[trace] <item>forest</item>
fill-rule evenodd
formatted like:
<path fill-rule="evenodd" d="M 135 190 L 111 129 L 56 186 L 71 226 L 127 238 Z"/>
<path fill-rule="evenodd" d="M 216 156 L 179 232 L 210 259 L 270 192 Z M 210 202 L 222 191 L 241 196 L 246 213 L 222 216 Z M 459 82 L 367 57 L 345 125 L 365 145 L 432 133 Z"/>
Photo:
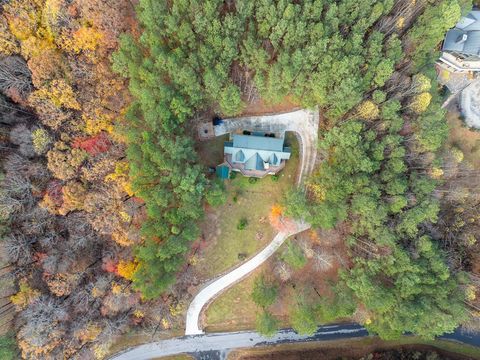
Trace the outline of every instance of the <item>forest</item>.
<path fill-rule="evenodd" d="M 429 339 L 460 326 L 478 330 L 480 245 L 479 204 L 473 170 L 459 149 L 445 144 L 449 131 L 441 105 L 444 99 L 433 68 L 443 36 L 472 5 L 466 0 L 405 1 L 381 0 L 259 0 L 175 0 L 169 1 L 141 0 L 134 4 L 126 0 L 13 0 L 1 2 L 0 35 L 1 172 L 0 201 L 2 321 L 5 331 L 12 330 L 23 359 L 103 359 L 117 336 L 131 329 L 167 330 L 179 325 L 191 281 L 188 257 L 200 235 L 198 223 L 204 216 L 205 207 L 223 201 L 222 190 L 200 163 L 190 129 L 205 112 L 229 116 L 240 115 L 254 96 L 274 105 L 288 99 L 299 106 L 320 109 L 323 124 L 319 135 L 321 163 L 303 188 L 290 190 L 283 203 L 288 216 L 304 219 L 317 229 L 340 229 L 351 259 L 340 272 L 340 281 L 332 286 L 332 296 L 315 303 L 300 303 L 290 318 L 293 327 L 301 333 L 312 333 L 320 321 L 353 318 L 386 340 L 410 332 Z M 259 278 L 252 297 L 259 306 L 257 329 L 268 336 L 279 324 L 268 309 L 277 297 L 276 285 Z M 1 339 L 12 359 L 18 355 L 10 332 Z M 284 255 L 301 268 L 301 257 L 292 246 Z"/>

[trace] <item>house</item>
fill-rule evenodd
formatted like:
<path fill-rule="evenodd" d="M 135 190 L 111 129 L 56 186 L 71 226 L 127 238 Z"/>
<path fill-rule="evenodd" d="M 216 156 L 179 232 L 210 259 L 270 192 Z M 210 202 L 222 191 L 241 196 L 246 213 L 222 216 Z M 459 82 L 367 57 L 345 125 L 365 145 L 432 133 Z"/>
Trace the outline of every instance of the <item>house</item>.
<path fill-rule="evenodd" d="M 233 134 L 231 140 L 224 143 L 224 158 L 225 162 L 220 166 L 227 166 L 233 171 L 237 171 L 248 177 L 263 177 L 266 175 L 274 175 L 284 168 L 286 160 L 290 159 L 291 153 L 291 149 L 284 146 L 284 139 L 271 137 L 263 133 L 254 133 L 250 135 Z"/>
<path fill-rule="evenodd" d="M 480 10 L 473 10 L 460 20 L 456 26 L 447 32 L 442 48 L 442 54 L 438 63 L 451 72 L 473 72 L 480 71 Z"/>

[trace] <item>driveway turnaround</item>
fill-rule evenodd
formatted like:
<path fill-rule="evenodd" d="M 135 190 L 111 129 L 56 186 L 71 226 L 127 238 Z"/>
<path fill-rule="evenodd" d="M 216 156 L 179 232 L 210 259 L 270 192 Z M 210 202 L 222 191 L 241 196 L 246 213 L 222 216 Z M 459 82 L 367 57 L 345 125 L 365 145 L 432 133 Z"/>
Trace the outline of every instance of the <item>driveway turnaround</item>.
<path fill-rule="evenodd" d="M 296 231 L 289 233 L 279 232 L 274 238 L 265 248 L 249 260 L 225 275 L 215 280 L 205 287 L 195 296 L 188 309 L 186 319 L 186 329 L 185 334 L 188 335 L 202 334 L 203 332 L 199 326 L 199 321 L 201 312 L 205 305 L 213 299 L 224 290 L 233 284 L 239 281 L 269 258 L 283 243 L 286 239 L 290 236 L 308 229 L 310 225 L 303 223 L 297 223 L 297 227 Z"/>
<path fill-rule="evenodd" d="M 202 335 L 180 337 L 142 345 L 127 350 L 111 358 L 111 360 L 148 360 L 163 356 L 173 355 L 183 353 L 188 353 L 194 355 L 200 355 L 206 352 L 217 352 L 221 354 L 226 354 L 233 349 L 272 345 L 284 343 L 292 343 L 346 339 L 356 338 L 369 336 L 367 330 L 358 324 L 339 324 L 333 325 L 321 326 L 314 335 L 299 335 L 291 329 L 280 330 L 274 337 L 267 338 L 255 332 L 251 331 L 224 333 L 214 333 Z M 440 337 L 441 339 L 457 341 L 474 346 L 480 347 L 480 334 L 466 334 L 458 330 L 451 334 L 445 335 Z"/>
<path fill-rule="evenodd" d="M 315 165 L 318 139 L 319 115 L 319 110 L 310 110 L 303 109 L 295 111 L 270 115 L 253 116 L 223 119 L 221 124 L 214 126 L 215 136 L 219 136 L 239 130 L 244 130 L 271 133 L 279 133 L 283 135 L 287 131 L 294 132 L 299 142 L 300 154 L 300 162 L 297 181 L 300 184 L 313 170 Z"/>
<path fill-rule="evenodd" d="M 465 121 L 468 126 L 480 129 L 480 80 L 478 79 L 474 81 L 463 90 L 460 95 L 460 103 L 463 115 L 465 116 Z"/>

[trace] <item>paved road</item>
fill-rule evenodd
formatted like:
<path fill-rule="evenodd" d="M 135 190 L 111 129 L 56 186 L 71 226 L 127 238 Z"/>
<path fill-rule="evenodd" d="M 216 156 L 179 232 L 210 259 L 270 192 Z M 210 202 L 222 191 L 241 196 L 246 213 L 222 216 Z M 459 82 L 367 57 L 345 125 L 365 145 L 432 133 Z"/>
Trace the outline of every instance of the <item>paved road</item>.
<path fill-rule="evenodd" d="M 286 343 L 320 341 L 346 339 L 369 336 L 365 328 L 357 324 L 339 324 L 333 325 L 321 326 L 314 335 L 310 336 L 296 334 L 292 329 L 280 330 L 273 338 L 266 338 L 253 331 L 236 332 L 228 333 L 214 333 L 202 335 L 180 337 L 143 345 L 130 349 L 111 358 L 111 360 L 147 360 L 163 356 L 173 355 L 181 353 L 190 353 L 196 355 L 209 352 L 220 354 L 227 354 L 229 350 L 235 349 Z M 458 341 L 471 345 L 479 347 L 479 355 L 480 353 L 480 334 L 465 334 L 457 330 L 455 333 L 442 336 L 443 339 Z"/>
<path fill-rule="evenodd" d="M 201 290 L 195 297 L 189 306 L 186 317 L 186 335 L 202 334 L 203 332 L 199 326 L 199 320 L 202 308 L 224 290 L 233 284 L 239 281 L 269 258 L 283 243 L 288 237 L 302 231 L 308 229 L 310 225 L 299 223 L 295 232 L 289 233 L 279 232 L 274 238 L 265 248 L 252 258 L 246 262 L 225 275 L 215 280 Z"/>
<path fill-rule="evenodd" d="M 302 183 L 305 178 L 313 171 L 315 165 L 318 140 L 319 114 L 318 110 L 307 110 L 303 109 L 298 111 L 269 115 L 243 117 L 223 119 L 223 124 L 214 127 L 215 135 L 219 136 L 239 130 L 279 133 L 283 134 L 287 131 L 294 132 L 299 142 L 300 152 L 300 161 L 297 182 Z"/>

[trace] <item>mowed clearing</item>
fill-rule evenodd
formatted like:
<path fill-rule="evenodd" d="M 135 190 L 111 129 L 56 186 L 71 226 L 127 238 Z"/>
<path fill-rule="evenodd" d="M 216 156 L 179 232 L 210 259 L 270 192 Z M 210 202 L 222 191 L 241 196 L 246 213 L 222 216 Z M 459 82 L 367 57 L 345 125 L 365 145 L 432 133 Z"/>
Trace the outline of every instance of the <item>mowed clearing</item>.
<path fill-rule="evenodd" d="M 282 201 L 284 194 L 294 186 L 299 159 L 298 152 L 298 146 L 295 136 L 288 133 L 286 143 L 292 147 L 292 158 L 286 162 L 286 167 L 279 174 L 277 182 L 270 176 L 255 181 L 237 174 L 235 179 L 225 181 L 228 198 L 224 205 L 214 208 L 208 208 L 205 220 L 201 225 L 203 235 L 206 245 L 199 257 L 196 265 L 196 274 L 200 281 L 205 281 L 218 276 L 234 266 L 253 256 L 262 248 L 271 241 L 276 232 L 269 224 L 268 216 L 272 206 Z M 199 152 L 205 160 L 218 156 L 222 138 L 200 143 Z M 244 230 L 237 230 L 240 219 L 247 219 L 247 224 Z M 211 156 L 206 154 L 210 152 Z"/>
<path fill-rule="evenodd" d="M 330 296 L 330 283 L 338 281 L 338 271 L 342 264 L 346 265 L 349 261 L 345 245 L 342 241 L 337 231 L 331 231 L 319 232 L 311 230 L 290 237 L 288 241 L 292 241 L 297 244 L 308 243 L 332 265 L 326 267 L 324 263 L 319 263 L 316 258 L 310 258 L 302 269 L 291 271 L 289 279 L 280 279 L 281 275 L 279 273 L 280 256 L 286 247 L 286 243 L 268 260 L 246 278 L 226 291 L 211 303 L 205 312 L 203 321 L 206 332 L 216 332 L 245 330 L 255 328 L 256 313 L 261 310 L 253 301 L 251 297 L 255 278 L 261 274 L 271 281 L 279 285 L 279 295 L 276 303 L 269 308 L 272 313 L 279 321 L 279 327 L 290 327 L 289 312 L 290 308 L 295 304 L 296 290 L 300 290 L 307 302 L 315 303 L 319 296 Z"/>

